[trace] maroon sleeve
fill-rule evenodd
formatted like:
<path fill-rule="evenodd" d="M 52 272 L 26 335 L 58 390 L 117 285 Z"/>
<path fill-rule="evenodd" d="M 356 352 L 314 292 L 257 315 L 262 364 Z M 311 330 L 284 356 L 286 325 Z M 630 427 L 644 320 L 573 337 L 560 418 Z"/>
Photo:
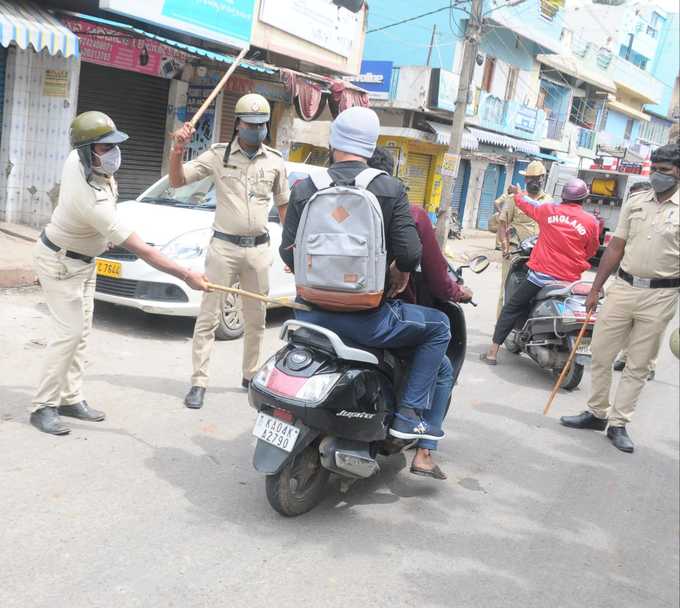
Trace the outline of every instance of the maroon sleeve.
<path fill-rule="evenodd" d="M 412 205 L 411 210 L 422 245 L 421 270 L 425 283 L 433 298 L 442 301 L 456 301 L 461 291 L 460 286 L 449 276 L 448 264 L 441 251 L 437 242 L 435 232 L 429 217 L 423 208 Z"/>

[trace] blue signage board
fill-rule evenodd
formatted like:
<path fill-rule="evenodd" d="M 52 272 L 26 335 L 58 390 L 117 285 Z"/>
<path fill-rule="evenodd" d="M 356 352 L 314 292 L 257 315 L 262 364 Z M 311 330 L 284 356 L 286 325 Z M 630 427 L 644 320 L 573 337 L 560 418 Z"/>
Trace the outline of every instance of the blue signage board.
<path fill-rule="evenodd" d="M 377 61 L 363 60 L 361 66 L 361 70 L 359 75 L 350 79 L 352 83 L 368 91 L 369 97 L 376 99 L 389 99 L 393 66 L 393 62 L 389 61 Z"/>
<path fill-rule="evenodd" d="M 255 0 L 99 0 L 100 8 L 125 15 L 200 38 L 211 40 L 230 46 L 243 47 L 249 45 L 254 14 Z"/>

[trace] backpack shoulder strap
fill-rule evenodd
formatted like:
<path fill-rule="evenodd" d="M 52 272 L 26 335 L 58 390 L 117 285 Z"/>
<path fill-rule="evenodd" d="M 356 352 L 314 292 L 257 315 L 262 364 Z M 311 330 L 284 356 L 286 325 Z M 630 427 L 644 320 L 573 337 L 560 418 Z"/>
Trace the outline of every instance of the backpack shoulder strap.
<path fill-rule="evenodd" d="M 355 186 L 359 187 L 363 189 L 367 189 L 371 182 L 377 177 L 382 174 L 387 174 L 385 171 L 377 169 L 372 168 L 368 168 L 363 170 L 355 176 L 354 182 Z"/>
<path fill-rule="evenodd" d="M 313 183 L 317 190 L 321 190 L 329 187 L 334 183 L 328 171 L 324 170 L 325 171 L 311 174 L 310 173 L 310 177 Z"/>

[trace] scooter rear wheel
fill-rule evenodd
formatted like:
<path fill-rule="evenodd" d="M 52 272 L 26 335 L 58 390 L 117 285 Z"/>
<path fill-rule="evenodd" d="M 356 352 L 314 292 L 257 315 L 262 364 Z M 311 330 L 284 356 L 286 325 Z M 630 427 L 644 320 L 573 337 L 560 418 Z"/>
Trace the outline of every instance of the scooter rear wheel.
<path fill-rule="evenodd" d="M 314 442 L 289 461 L 279 473 L 266 477 L 266 496 L 273 509 L 285 516 L 292 517 L 308 512 L 320 502 L 323 496 L 323 492 L 329 477 L 330 472 L 321 465 L 320 457 L 317 443 Z"/>
<path fill-rule="evenodd" d="M 584 371 L 584 366 L 577 363 L 573 363 L 570 370 L 566 375 L 560 388 L 571 391 L 577 388 L 582 379 Z M 553 370 L 553 375 L 558 378 L 562 370 Z"/>

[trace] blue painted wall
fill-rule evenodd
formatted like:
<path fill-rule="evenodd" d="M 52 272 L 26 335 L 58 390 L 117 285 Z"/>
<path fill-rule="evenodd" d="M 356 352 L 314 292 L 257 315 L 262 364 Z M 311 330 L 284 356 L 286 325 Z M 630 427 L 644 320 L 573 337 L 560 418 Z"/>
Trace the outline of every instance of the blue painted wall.
<path fill-rule="evenodd" d="M 661 38 L 657 48 L 657 52 L 652 64 L 651 73 L 664 84 L 662 99 L 659 104 L 644 106 L 650 111 L 665 117 L 668 113 L 672 99 L 673 87 L 680 69 L 680 37 L 678 33 L 680 29 L 680 16 L 677 12 L 669 16 L 661 33 Z"/>
<path fill-rule="evenodd" d="M 492 28 L 482 39 L 480 45 L 480 49 L 484 54 L 488 54 L 514 66 L 527 71 L 532 69 L 536 52 L 534 44 L 527 40 L 522 40 L 520 45 L 517 41 L 517 35 L 513 32 L 506 29 Z"/>

